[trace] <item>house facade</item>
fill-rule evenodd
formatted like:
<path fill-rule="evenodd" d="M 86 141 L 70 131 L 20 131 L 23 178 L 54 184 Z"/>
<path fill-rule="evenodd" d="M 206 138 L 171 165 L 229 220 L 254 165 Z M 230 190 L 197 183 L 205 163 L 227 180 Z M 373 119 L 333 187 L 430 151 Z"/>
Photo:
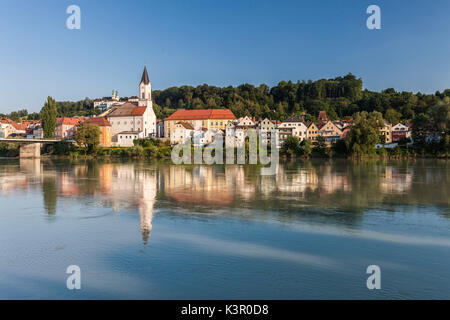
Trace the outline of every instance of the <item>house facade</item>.
<path fill-rule="evenodd" d="M 170 138 L 171 143 L 174 144 L 183 143 L 187 142 L 192 139 L 195 130 L 193 126 L 189 123 L 185 122 L 178 122 L 174 127 L 174 129 Z"/>
<path fill-rule="evenodd" d="M 92 118 L 86 119 L 85 123 L 90 123 L 98 126 L 100 130 L 100 146 L 105 147 L 111 147 L 112 143 L 112 130 L 111 125 L 106 118 L 102 117 L 95 117 L 97 118 Z"/>
<path fill-rule="evenodd" d="M 178 110 L 164 120 L 164 137 L 170 138 L 173 133 L 175 129 L 176 124 L 181 121 L 188 123 L 196 130 L 200 130 L 204 128 L 208 130 L 211 129 L 216 129 L 220 130 L 225 131 L 227 125 L 231 122 L 235 121 L 237 119 L 234 115 L 230 110 L 226 109 L 202 109 L 200 110 Z"/>
<path fill-rule="evenodd" d="M 299 138 L 301 141 L 307 138 L 307 128 L 305 124 L 304 124 L 302 120 L 294 116 L 290 116 L 285 119 L 278 127 L 280 129 L 285 129 L 292 128 L 292 136 Z M 284 130 L 286 133 L 290 130 Z M 281 139 L 281 134 L 280 137 Z"/>
<path fill-rule="evenodd" d="M 236 122 L 231 122 L 227 125 L 226 130 L 226 145 L 229 146 L 235 145 L 236 147 L 240 147 L 244 145 L 249 130 L 254 130 L 256 135 L 257 125 L 250 117 L 246 116 L 241 118 Z"/>
<path fill-rule="evenodd" d="M 276 132 L 277 127 L 276 123 L 271 120 L 267 118 L 264 118 L 266 119 L 260 121 L 258 124 L 258 131 L 260 139 L 261 142 L 265 144 L 270 144 L 271 142 L 272 137 L 272 133 Z M 278 145 L 278 135 L 275 140 L 277 145 Z"/>
<path fill-rule="evenodd" d="M 314 123 L 309 124 L 309 125 L 307 129 L 307 138 L 314 142 L 315 140 L 316 142 L 317 138 L 320 134 L 320 130 L 316 124 Z"/>
<path fill-rule="evenodd" d="M 385 144 L 391 144 L 392 142 L 392 124 L 385 122 L 384 126 L 380 129 L 380 131 L 381 135 L 385 137 Z"/>
<path fill-rule="evenodd" d="M 411 133 L 408 126 L 407 126 L 403 124 L 399 123 L 392 127 L 392 142 L 398 142 L 402 140 L 407 139 L 411 137 Z"/>
<path fill-rule="evenodd" d="M 71 140 L 75 138 L 74 137 L 77 127 L 80 123 L 80 119 L 76 118 L 61 117 L 57 119 L 56 127 L 55 128 L 54 137 L 57 139 L 62 139 L 60 140 L 67 139 Z"/>
<path fill-rule="evenodd" d="M 324 137 L 327 144 L 335 143 L 337 140 L 341 139 L 342 135 L 342 130 L 337 127 L 332 121 L 329 121 L 323 125 L 319 130 L 319 134 L 323 137 Z"/>

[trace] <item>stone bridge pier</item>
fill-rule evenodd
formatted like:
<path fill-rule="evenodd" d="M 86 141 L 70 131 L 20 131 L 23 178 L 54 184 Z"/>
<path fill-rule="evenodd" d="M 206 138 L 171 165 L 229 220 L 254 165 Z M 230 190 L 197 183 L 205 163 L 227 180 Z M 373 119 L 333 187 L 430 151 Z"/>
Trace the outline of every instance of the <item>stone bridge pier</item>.
<path fill-rule="evenodd" d="M 41 157 L 41 143 L 32 143 L 28 144 L 24 144 L 20 145 L 20 158 L 29 158 L 36 159 Z"/>

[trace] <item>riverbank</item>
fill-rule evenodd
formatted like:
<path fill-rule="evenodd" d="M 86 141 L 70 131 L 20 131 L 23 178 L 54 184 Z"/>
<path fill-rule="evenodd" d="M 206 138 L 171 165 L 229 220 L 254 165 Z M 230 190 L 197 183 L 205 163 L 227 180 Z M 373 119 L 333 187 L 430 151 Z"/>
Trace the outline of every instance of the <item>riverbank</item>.
<path fill-rule="evenodd" d="M 78 147 L 62 142 L 57 144 L 48 150 L 44 149 L 41 156 L 60 159 L 145 159 L 165 160 L 171 159 L 172 151 L 172 146 L 167 143 L 143 140 L 137 142 L 135 146 L 131 147 L 114 147 L 108 148 L 96 147 L 93 152 L 89 153 L 83 148 Z M 283 159 L 299 159 L 303 160 L 310 159 L 351 159 L 355 160 L 366 159 L 388 159 L 392 160 L 415 159 L 449 159 L 450 153 L 434 153 L 418 152 L 413 148 L 398 147 L 390 149 L 375 149 L 372 154 L 349 155 L 340 153 L 332 148 L 313 148 L 308 155 L 301 149 L 294 151 L 283 148 L 279 149 L 279 157 Z M 0 143 L 0 157 L 10 159 L 19 157 L 19 146 L 14 143 Z M 192 160 L 194 157 L 194 148 L 191 146 L 191 152 Z M 246 148 L 246 161 L 250 157 Z M 227 152 L 223 148 L 224 160 Z M 204 153 L 207 148 L 203 147 L 201 152 Z M 236 148 L 234 154 L 238 154 Z M 270 147 L 268 153 L 270 157 Z"/>

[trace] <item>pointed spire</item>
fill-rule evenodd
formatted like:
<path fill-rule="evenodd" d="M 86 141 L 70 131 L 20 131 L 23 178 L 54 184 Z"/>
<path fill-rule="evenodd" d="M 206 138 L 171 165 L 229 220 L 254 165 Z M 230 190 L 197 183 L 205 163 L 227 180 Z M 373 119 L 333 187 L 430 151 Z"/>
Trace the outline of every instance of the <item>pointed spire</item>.
<path fill-rule="evenodd" d="M 144 66 L 144 70 L 142 75 L 141 82 L 142 83 L 146 84 L 146 85 L 150 83 L 148 75 L 146 66 Z"/>

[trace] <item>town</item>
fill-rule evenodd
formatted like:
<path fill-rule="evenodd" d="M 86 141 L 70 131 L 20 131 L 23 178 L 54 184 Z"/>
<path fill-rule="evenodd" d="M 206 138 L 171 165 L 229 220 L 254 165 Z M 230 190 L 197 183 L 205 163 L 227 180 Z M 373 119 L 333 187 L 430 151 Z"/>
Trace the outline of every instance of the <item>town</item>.
<path fill-rule="evenodd" d="M 257 118 L 250 114 L 237 118 L 230 109 L 222 108 L 196 109 L 191 110 L 181 109 L 162 119 L 157 119 L 153 106 L 152 95 L 152 87 L 146 66 L 144 68 L 139 86 L 139 96 L 134 96 L 124 99 L 119 97 L 119 90 L 113 90 L 111 97 L 105 97 L 94 100 L 94 108 L 100 112 L 97 116 L 58 117 L 51 133 L 45 133 L 43 120 L 25 120 L 17 122 L 7 117 L 0 118 L 0 142 L 8 142 L 8 139 L 35 139 L 52 138 L 58 140 L 79 143 L 75 137 L 81 126 L 89 125 L 98 128 L 96 145 L 103 148 L 126 148 L 136 146 L 138 142 L 147 139 L 157 139 L 168 145 L 182 144 L 188 142 L 196 146 L 204 147 L 214 142 L 219 135 L 223 138 L 227 145 L 238 146 L 244 145 L 250 131 L 256 132 L 260 139 L 260 143 L 270 144 L 274 143 L 279 148 L 294 144 L 298 145 L 307 143 L 312 146 L 332 147 L 348 138 L 355 126 L 356 120 L 352 118 L 330 121 L 325 110 L 319 112 L 315 121 L 311 121 L 312 116 L 304 112 L 297 116 L 293 115 L 285 117 L 282 121 L 265 118 Z M 399 146 L 410 147 L 414 144 L 413 126 L 411 122 L 388 123 L 380 114 L 375 119 L 379 137 L 371 147 L 375 149 L 393 149 Z M 425 133 L 423 139 L 428 143 L 438 143 L 446 136 L 445 132 L 438 134 L 430 131 Z M 370 114 L 362 114 L 362 122 L 369 122 Z M 369 138 L 363 136 L 362 140 Z"/>

